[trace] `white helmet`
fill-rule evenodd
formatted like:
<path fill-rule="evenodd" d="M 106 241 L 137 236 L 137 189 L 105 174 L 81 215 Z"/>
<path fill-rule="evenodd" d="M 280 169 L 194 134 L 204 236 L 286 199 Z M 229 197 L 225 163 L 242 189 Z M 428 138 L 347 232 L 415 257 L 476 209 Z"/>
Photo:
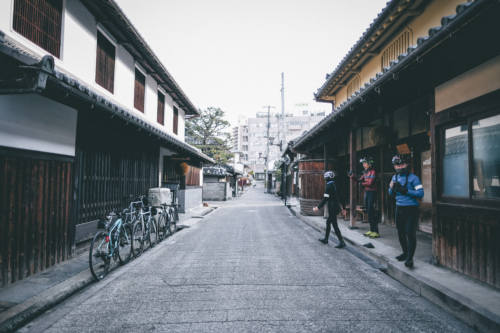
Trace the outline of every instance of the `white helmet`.
<path fill-rule="evenodd" d="M 329 171 L 325 173 L 324 176 L 325 179 L 333 179 L 335 177 L 335 173 L 331 171 Z"/>

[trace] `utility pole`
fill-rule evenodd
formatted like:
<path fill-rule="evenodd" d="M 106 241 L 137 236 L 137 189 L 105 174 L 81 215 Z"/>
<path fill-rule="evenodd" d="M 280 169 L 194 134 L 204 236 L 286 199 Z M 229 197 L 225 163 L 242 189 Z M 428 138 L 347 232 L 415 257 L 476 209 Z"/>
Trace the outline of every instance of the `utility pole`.
<path fill-rule="evenodd" d="M 269 186 L 270 188 L 269 179 L 269 164 L 268 166 L 269 158 L 269 148 L 270 142 L 269 138 L 270 134 L 270 109 L 276 107 L 271 106 L 267 105 L 268 110 L 267 135 L 266 154 L 265 160 L 266 174 L 266 192 L 264 193 L 269 193 Z M 266 109 L 266 106 L 262 107 Z"/>
<path fill-rule="evenodd" d="M 283 150 L 286 149 L 286 145 L 285 124 L 285 120 L 284 99 L 284 74 L 282 71 L 282 81 L 281 94 L 282 118 L 281 125 L 282 139 L 281 146 Z M 285 162 L 284 173 L 285 174 L 281 177 L 283 178 L 282 185 L 283 188 L 282 193 L 284 193 L 284 197 L 285 205 L 286 207 L 287 192 L 287 188 L 286 184 L 287 178 L 287 166 Z"/>

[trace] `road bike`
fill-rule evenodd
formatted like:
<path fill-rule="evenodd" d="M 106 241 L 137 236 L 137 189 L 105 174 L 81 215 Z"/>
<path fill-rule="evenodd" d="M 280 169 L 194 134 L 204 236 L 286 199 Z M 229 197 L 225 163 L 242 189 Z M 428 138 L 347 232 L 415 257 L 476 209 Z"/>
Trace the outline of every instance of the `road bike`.
<path fill-rule="evenodd" d="M 119 260 L 121 264 L 125 264 L 131 259 L 132 245 L 132 229 L 130 225 L 123 222 L 127 212 L 115 214 L 113 211 L 108 217 L 99 219 L 98 226 L 99 229 L 105 229 L 105 231 L 99 231 L 94 237 L 91 244 L 89 255 L 89 263 L 92 276 L 98 281 L 103 279 L 108 272 L 111 261 Z M 113 224 L 112 222 L 114 218 L 117 218 Z"/>
<path fill-rule="evenodd" d="M 141 204 L 138 205 L 138 219 L 133 222 L 132 235 L 132 252 L 135 258 L 141 256 L 145 249 L 145 245 L 149 245 L 150 248 L 155 247 L 157 242 L 157 225 L 154 217 L 157 213 L 157 208 L 149 206 L 149 199 L 154 197 L 141 196 Z"/>
<path fill-rule="evenodd" d="M 177 230 L 177 222 L 179 222 L 179 218 L 177 210 L 177 207 L 181 205 L 178 204 L 161 204 L 161 211 L 160 215 L 158 219 L 158 238 L 159 242 L 163 241 L 167 237 L 173 235 Z"/>

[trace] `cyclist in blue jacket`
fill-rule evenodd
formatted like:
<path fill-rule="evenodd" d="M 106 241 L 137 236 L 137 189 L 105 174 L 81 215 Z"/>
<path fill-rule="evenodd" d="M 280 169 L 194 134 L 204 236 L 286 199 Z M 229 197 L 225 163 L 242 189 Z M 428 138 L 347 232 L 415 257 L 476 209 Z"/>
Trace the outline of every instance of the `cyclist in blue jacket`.
<path fill-rule="evenodd" d="M 420 179 L 415 175 L 409 172 L 407 163 L 402 155 L 395 155 L 391 161 L 397 173 L 392 179 L 389 191 L 390 195 L 396 195 L 396 225 L 398 232 L 399 240 L 403 253 L 395 258 L 399 261 L 405 261 L 405 266 L 411 268 L 414 266 L 413 259 L 416 247 L 416 231 L 418 227 L 419 211 L 419 205 L 416 199 L 424 197 L 424 191 Z"/>

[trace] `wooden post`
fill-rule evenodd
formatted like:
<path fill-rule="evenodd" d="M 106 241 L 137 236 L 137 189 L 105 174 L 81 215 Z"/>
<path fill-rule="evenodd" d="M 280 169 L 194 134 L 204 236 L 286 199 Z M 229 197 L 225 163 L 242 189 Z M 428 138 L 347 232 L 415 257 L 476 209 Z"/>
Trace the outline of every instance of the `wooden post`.
<path fill-rule="evenodd" d="M 357 191 L 357 185 L 354 181 L 350 181 L 350 224 L 349 229 L 360 229 L 356 226 L 356 222 L 357 214 L 356 207 L 357 201 L 356 203 Z M 350 168 L 354 175 L 356 176 L 357 159 L 356 154 L 356 130 L 355 128 L 351 130 L 350 151 Z"/>
<path fill-rule="evenodd" d="M 429 97 L 429 102 L 430 106 L 429 110 L 431 114 L 430 116 L 431 152 L 431 183 L 432 219 L 432 256 L 431 263 L 435 265 L 439 264 L 440 259 L 438 253 L 439 253 L 440 239 L 438 238 L 437 227 L 437 214 L 436 210 L 437 188 L 437 161 L 439 154 L 436 145 L 435 113 L 435 94 L 431 93 Z"/>

